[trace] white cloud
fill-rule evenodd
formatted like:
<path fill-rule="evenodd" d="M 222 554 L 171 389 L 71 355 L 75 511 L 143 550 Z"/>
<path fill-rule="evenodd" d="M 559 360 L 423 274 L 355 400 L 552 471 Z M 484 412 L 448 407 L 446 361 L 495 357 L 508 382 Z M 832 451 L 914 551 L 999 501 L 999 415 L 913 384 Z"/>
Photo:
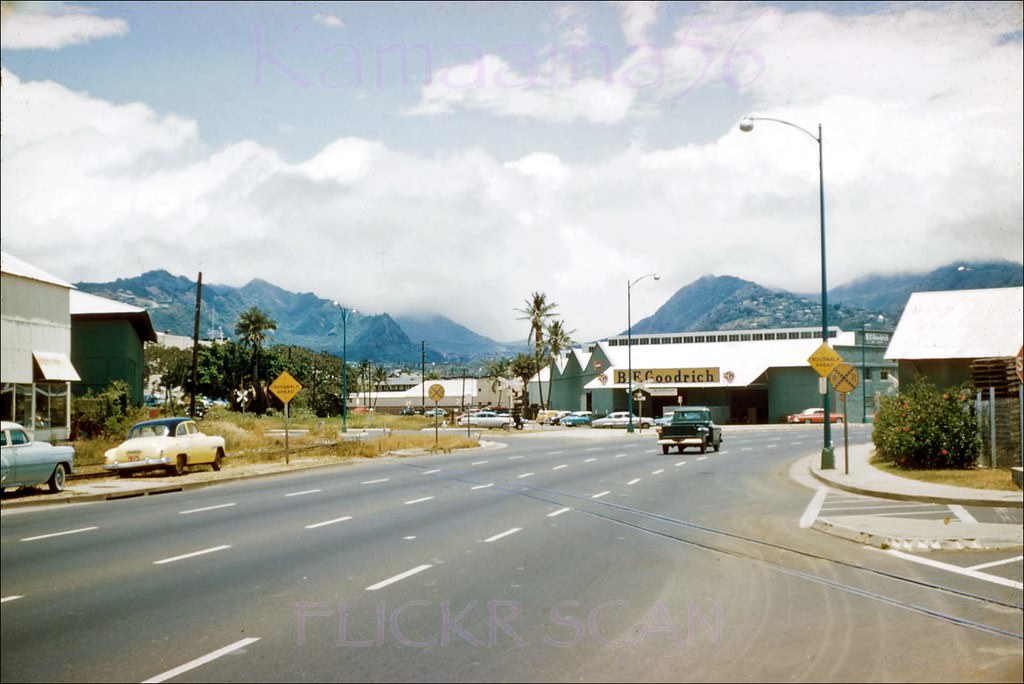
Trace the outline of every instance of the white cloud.
<path fill-rule="evenodd" d="M 326 13 L 316 13 L 313 17 L 314 21 L 317 23 L 332 29 L 337 28 L 345 28 L 346 26 L 345 22 L 335 15 Z"/>
<path fill-rule="evenodd" d="M 618 3 L 618 7 L 622 17 L 622 30 L 628 44 L 632 46 L 644 44 L 650 42 L 647 31 L 656 21 L 658 14 L 658 3 L 641 0 L 630 0 Z"/>
<path fill-rule="evenodd" d="M 35 11 L 20 11 L 15 3 L 4 2 L 2 48 L 13 50 L 41 49 L 58 50 L 70 46 L 83 44 L 98 39 L 126 35 L 129 30 L 128 23 L 122 19 L 97 17 L 90 8 L 65 6 L 63 14 L 53 14 Z M 12 5 L 16 9 L 8 9 Z"/>

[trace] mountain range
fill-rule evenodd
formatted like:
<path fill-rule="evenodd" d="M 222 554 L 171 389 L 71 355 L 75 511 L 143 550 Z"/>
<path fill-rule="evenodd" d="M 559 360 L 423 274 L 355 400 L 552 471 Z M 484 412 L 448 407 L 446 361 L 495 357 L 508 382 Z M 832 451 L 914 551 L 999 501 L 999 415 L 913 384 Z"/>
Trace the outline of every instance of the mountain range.
<path fill-rule="evenodd" d="M 707 275 L 681 288 L 652 315 L 633 324 L 633 333 L 676 332 L 792 327 L 817 327 L 821 321 L 820 295 L 804 295 L 771 289 L 736 277 Z M 511 356 L 527 349 L 525 341 L 502 343 L 480 335 L 439 314 L 393 316 L 386 313 L 367 315 L 352 311 L 345 324 L 346 354 L 350 360 L 369 359 L 379 364 L 419 366 L 421 358 L 432 364 L 474 364 L 488 358 Z M 204 283 L 202 290 L 202 337 L 231 337 L 240 313 L 257 306 L 277 322 L 278 329 L 271 334 L 272 344 L 296 345 L 342 355 L 342 324 L 340 308 L 312 293 L 294 293 L 257 278 L 240 288 Z M 927 273 L 866 276 L 829 291 L 829 323 L 850 330 L 866 325 L 894 328 L 912 291 L 973 289 L 1024 285 L 1024 263 L 1005 262 L 956 263 Z M 194 321 L 196 282 L 159 270 L 107 283 L 76 282 L 80 290 L 148 309 L 156 330 L 191 337 Z"/>

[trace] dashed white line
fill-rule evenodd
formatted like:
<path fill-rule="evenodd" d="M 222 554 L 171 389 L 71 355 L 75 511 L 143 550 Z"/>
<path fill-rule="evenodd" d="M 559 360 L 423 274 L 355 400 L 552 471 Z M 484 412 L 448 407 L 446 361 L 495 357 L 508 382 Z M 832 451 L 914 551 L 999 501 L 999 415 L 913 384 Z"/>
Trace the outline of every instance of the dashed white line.
<path fill-rule="evenodd" d="M 582 451 L 589 452 L 594 451 L 598 451 L 602 449 L 602 447 L 588 447 L 590 448 L 586 448 Z"/>
<path fill-rule="evenodd" d="M 707 456 L 701 456 L 696 459 L 698 461 L 706 460 L 709 457 Z"/>
<path fill-rule="evenodd" d="M 308 525 L 303 529 L 314 529 L 346 521 L 352 519 L 352 516 L 346 516 L 313 524 Z"/>
<path fill-rule="evenodd" d="M 472 490 L 477 490 L 492 487 L 494 483 L 486 483 L 488 484 L 478 485 L 471 487 Z"/>
<path fill-rule="evenodd" d="M 489 462 L 488 460 L 483 460 L 479 461 L 475 461 L 470 464 L 474 466 L 476 465 L 480 465 L 485 464 Z"/>
<path fill-rule="evenodd" d="M 684 461 L 681 461 L 674 464 L 676 466 L 681 466 L 686 464 L 687 463 L 684 459 Z"/>
<path fill-rule="evenodd" d="M 195 557 L 212 553 L 231 548 L 230 544 L 217 546 L 173 557 L 163 559 L 153 562 L 154 565 L 166 564 Z"/>
<path fill-rule="evenodd" d="M 654 471 L 650 474 L 655 475 L 660 474 L 664 472 L 664 469 L 659 469 Z"/>
<path fill-rule="evenodd" d="M 422 472 L 424 475 L 429 474 L 433 474 L 441 471 L 441 469 L 433 469 Z"/>
<path fill-rule="evenodd" d="M 366 591 L 375 591 L 389 585 L 407 578 L 432 567 L 432 564 L 424 564 L 372 585 L 366 588 Z"/>
<path fill-rule="evenodd" d="M 95 526 L 89 527 L 53 533 L 35 536 L 21 539 L 24 542 L 33 541 L 57 537 L 91 531 L 99 528 Z"/>
<path fill-rule="evenodd" d="M 584 462 L 587 463 L 591 462 L 596 461 L 596 458 L 587 458 L 589 459 L 584 459 Z"/>
<path fill-rule="evenodd" d="M 403 502 L 405 505 L 409 505 L 427 501 L 435 498 L 432 496 L 424 497 Z"/>
<path fill-rule="evenodd" d="M 179 512 L 179 515 L 186 515 L 232 507 L 236 505 L 236 503 L 225 503 L 227 504 L 222 504 L 187 510 Z"/>
<path fill-rule="evenodd" d="M 508 459 L 509 460 L 523 459 L 522 458 L 524 457 L 521 455 L 517 455 L 513 456 L 509 456 Z"/>
<path fill-rule="evenodd" d="M 610 490 L 605 490 L 605 491 L 593 495 L 590 497 L 596 499 L 602 497 L 610 493 Z"/>
<path fill-rule="evenodd" d="M 558 451 L 553 451 L 547 452 L 547 455 L 558 455 L 564 453 L 564 450 L 556 450 Z"/>
<path fill-rule="evenodd" d="M 627 454 L 625 453 L 622 453 L 614 455 L 614 458 L 621 458 L 627 456 Z"/>
<path fill-rule="evenodd" d="M 309 494 L 318 493 L 322 491 L 321 489 L 313 489 L 309 490 L 305 490 L 286 494 L 285 497 L 290 497 L 307 495 Z"/>
<path fill-rule="evenodd" d="M 380 479 L 375 479 L 361 482 L 361 484 L 366 485 L 371 484 L 375 484 L 389 481 L 389 478 L 378 478 Z"/>
<path fill-rule="evenodd" d="M 12 595 L 0 598 L 0 604 L 5 603 L 23 598 L 23 595 Z"/>
<path fill-rule="evenodd" d="M 529 477 L 535 474 L 534 472 L 529 472 L 527 473 L 521 474 L 517 476 L 517 479 L 521 479 L 524 478 Z"/>
<path fill-rule="evenodd" d="M 516 527 L 505 531 L 483 540 L 484 543 L 490 543 L 510 535 L 518 532 L 522 530 L 522 528 Z"/>
<path fill-rule="evenodd" d="M 628 487 L 629 486 L 641 481 L 641 478 L 635 478 L 626 483 Z"/>
<path fill-rule="evenodd" d="M 247 638 L 238 641 L 225 647 L 158 675 L 144 681 L 143 684 L 158 684 L 172 678 L 210 662 L 232 652 L 245 647 L 259 640 L 259 638 Z"/>
<path fill-rule="evenodd" d="M 753 450 L 753 447 L 743 447 L 739 450 L 744 451 L 749 451 Z"/>
<path fill-rule="evenodd" d="M 560 464 L 562 465 L 555 466 L 551 469 L 554 470 L 558 470 L 563 469 L 567 467 L 567 464 Z"/>
<path fill-rule="evenodd" d="M 562 508 L 547 514 L 547 517 L 555 517 L 571 510 L 570 508 Z"/>

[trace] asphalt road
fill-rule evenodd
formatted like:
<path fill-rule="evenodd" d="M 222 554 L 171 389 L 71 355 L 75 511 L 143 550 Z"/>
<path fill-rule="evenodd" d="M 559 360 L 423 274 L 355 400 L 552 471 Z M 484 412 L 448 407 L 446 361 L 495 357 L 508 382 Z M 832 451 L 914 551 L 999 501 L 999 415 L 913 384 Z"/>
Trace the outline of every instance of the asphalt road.
<path fill-rule="evenodd" d="M 790 479 L 789 466 L 797 457 L 820 450 L 820 426 L 726 430 L 722 453 L 662 455 L 652 436 L 590 430 L 506 437 L 507 447 L 416 458 L 388 458 L 139 499 L 4 512 L 2 520 L 2 647 L 0 680 L 15 681 L 488 681 L 871 680 L 1022 681 L 1022 602 L 1020 590 L 943 572 L 798 526 L 813 492 Z M 868 440 L 868 429 L 851 425 L 851 442 Z"/>

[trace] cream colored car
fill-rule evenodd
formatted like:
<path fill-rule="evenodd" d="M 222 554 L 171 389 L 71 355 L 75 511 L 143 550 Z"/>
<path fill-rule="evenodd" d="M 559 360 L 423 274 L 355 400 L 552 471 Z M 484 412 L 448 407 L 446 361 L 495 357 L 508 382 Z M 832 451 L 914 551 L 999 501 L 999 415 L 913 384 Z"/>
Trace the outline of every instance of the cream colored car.
<path fill-rule="evenodd" d="M 135 472 L 158 469 L 166 470 L 170 475 L 181 475 L 186 469 L 201 465 L 209 465 L 215 470 L 219 470 L 225 457 L 225 442 L 223 437 L 203 434 L 192 419 L 179 417 L 146 421 L 132 427 L 126 441 L 105 453 L 105 469 L 117 472 L 120 477 L 128 477 Z"/>

